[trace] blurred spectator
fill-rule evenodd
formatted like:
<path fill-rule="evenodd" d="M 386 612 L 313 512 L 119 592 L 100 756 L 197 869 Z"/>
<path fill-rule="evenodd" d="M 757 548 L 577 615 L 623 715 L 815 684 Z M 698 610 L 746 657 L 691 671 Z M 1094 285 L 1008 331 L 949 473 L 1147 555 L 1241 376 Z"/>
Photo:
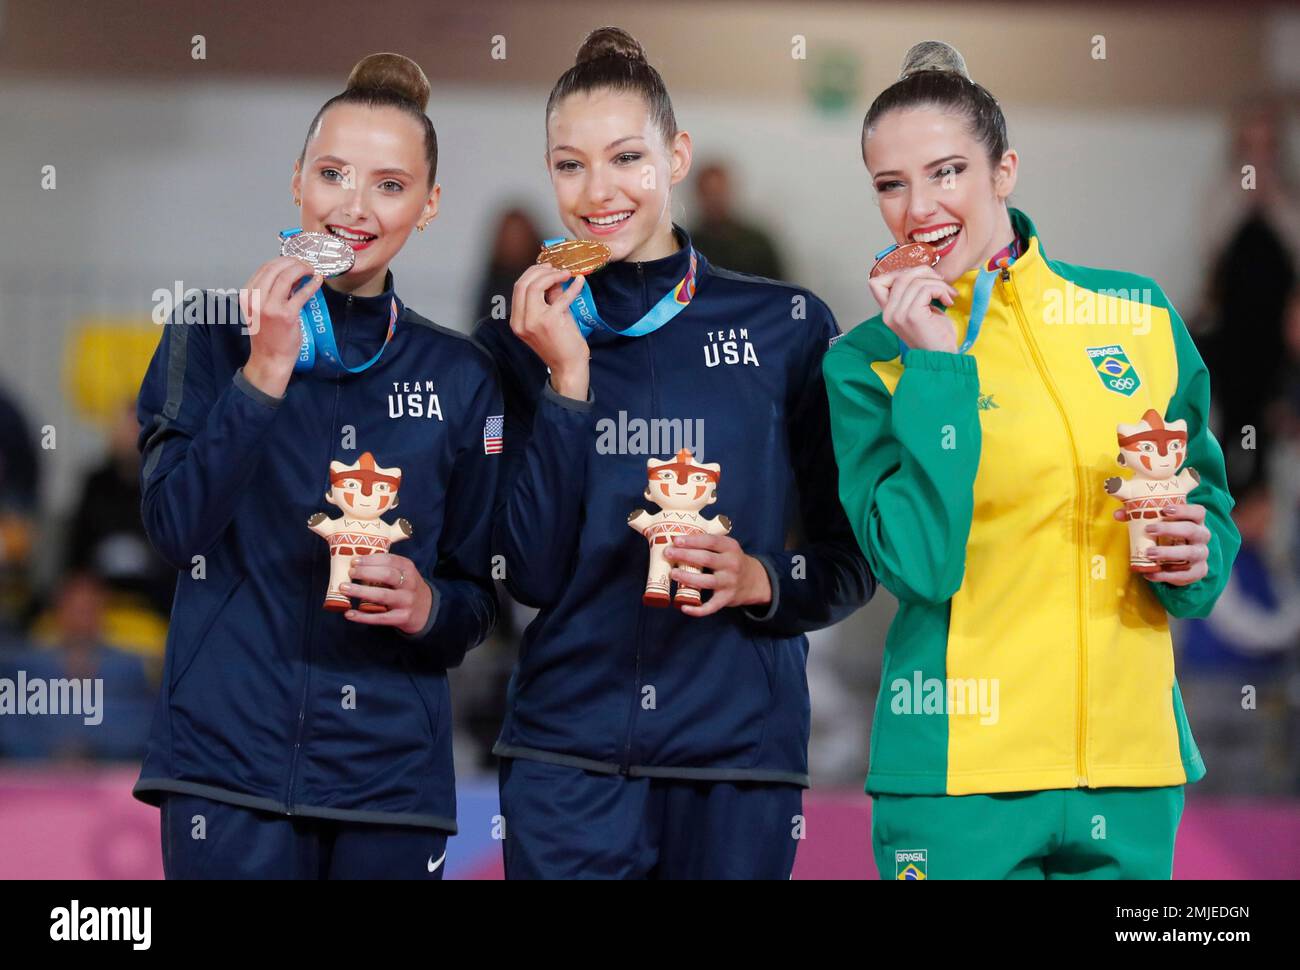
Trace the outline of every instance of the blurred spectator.
<path fill-rule="evenodd" d="M 1280 440 L 1300 443 L 1300 284 L 1292 288 L 1283 316 L 1283 334 L 1285 353 L 1281 369 L 1280 394 L 1276 403 L 1275 422 Z"/>
<path fill-rule="evenodd" d="M 1300 564 L 1300 284 L 1293 288 L 1284 317 L 1285 359 L 1281 369 L 1279 398 L 1274 402 L 1270 424 L 1275 432 L 1276 443 L 1270 458 L 1270 481 L 1274 495 L 1275 526 L 1271 548 L 1276 556 L 1289 556 L 1293 563 Z"/>
<path fill-rule="evenodd" d="M 1234 491 L 1261 478 L 1273 437 L 1265 415 L 1278 393 L 1283 347 L 1282 319 L 1284 306 L 1295 282 L 1295 259 L 1300 250 L 1300 195 L 1288 167 L 1282 142 L 1284 116 L 1279 105 L 1268 99 L 1249 104 L 1238 116 L 1230 147 L 1227 172 L 1217 179 L 1204 209 L 1208 224 L 1205 241 L 1209 246 L 1209 304 L 1206 315 L 1213 329 L 1203 348 L 1222 418 L 1222 434 L 1230 484 Z M 1256 428 L 1255 447 L 1241 447 L 1244 426 Z"/>
<path fill-rule="evenodd" d="M 1260 794 L 1287 791 L 1295 784 L 1286 771 L 1286 738 L 1294 713 L 1288 710 L 1287 688 L 1300 648 L 1300 589 L 1293 563 L 1272 561 L 1268 549 L 1273 523 L 1270 491 L 1264 483 L 1256 483 L 1238 494 L 1233 517 L 1242 535 L 1242 546 L 1225 589 L 1208 619 L 1186 621 L 1181 630 L 1180 684 L 1199 745 L 1207 765 L 1204 791 Z"/>
<path fill-rule="evenodd" d="M 0 387 L 0 637 L 16 635 L 25 624 L 32 591 L 31 576 L 36 530 L 35 518 L 38 508 L 39 465 L 37 444 L 31 426 L 17 404 Z"/>
<path fill-rule="evenodd" d="M 10 758 L 47 758 L 65 760 L 139 760 L 144 754 L 156 692 L 143 659 L 105 644 L 101 638 L 105 591 L 100 581 L 85 573 L 67 577 L 56 596 L 56 645 L 42 649 L 34 649 L 3 661 L 3 675 L 16 688 L 21 676 L 25 684 L 46 684 L 47 707 L 52 704 L 56 681 L 90 681 L 91 691 L 81 691 L 81 713 L 5 713 L 0 716 L 0 755 Z"/>
<path fill-rule="evenodd" d="M 67 571 L 93 571 L 120 598 L 131 598 L 164 616 L 169 615 L 177 574 L 155 551 L 147 538 L 141 518 L 140 455 L 135 442 L 139 431 L 134 401 L 125 401 L 109 432 L 108 453 L 103 462 L 86 476 L 68 528 L 65 562 Z"/>
<path fill-rule="evenodd" d="M 541 246 L 541 236 L 531 216 L 521 208 L 511 208 L 501 214 L 493 240 L 487 271 L 480 285 L 475 319 L 496 315 L 498 319 L 507 319 L 514 284 L 526 268 L 535 263 Z M 504 302 L 493 303 L 496 297 L 504 297 Z"/>
<path fill-rule="evenodd" d="M 693 243 L 711 262 L 720 267 L 773 279 L 784 279 L 784 267 L 780 254 L 768 234 L 761 228 L 741 220 L 733 212 L 734 203 L 731 176 L 727 166 L 716 162 L 705 165 L 699 170 L 696 180 L 696 193 L 701 219 L 690 231 Z"/>

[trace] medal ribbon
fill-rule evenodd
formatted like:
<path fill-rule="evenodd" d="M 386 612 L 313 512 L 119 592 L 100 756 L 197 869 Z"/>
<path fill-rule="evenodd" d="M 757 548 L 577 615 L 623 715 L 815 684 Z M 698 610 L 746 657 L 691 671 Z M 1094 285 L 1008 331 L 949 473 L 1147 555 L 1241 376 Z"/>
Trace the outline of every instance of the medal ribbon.
<path fill-rule="evenodd" d="M 1018 236 L 1009 246 L 1005 247 L 989 261 L 987 265 L 981 267 L 974 287 L 966 337 L 957 351 L 958 354 L 966 354 L 978 339 L 991 297 L 992 289 L 998 275 L 1014 263 L 1019 254 L 1020 242 Z M 909 349 L 903 339 L 899 336 L 900 358 L 903 362 Z M 940 304 L 940 308 L 946 313 L 950 309 Z"/>
<path fill-rule="evenodd" d="M 328 307 L 319 290 L 300 309 L 300 329 L 301 339 L 299 355 L 294 367 L 295 373 L 310 371 L 314 368 L 318 344 L 322 357 L 333 372 L 361 373 L 377 363 L 394 337 L 399 310 L 395 297 L 391 299 L 389 324 L 384 342 L 377 353 L 366 363 L 355 366 L 348 366 L 343 363 L 336 341 Z M 286 229 L 280 233 L 282 239 L 301 233 L 301 229 Z M 304 276 L 293 288 L 294 292 L 311 279 Z"/>
<path fill-rule="evenodd" d="M 638 321 L 625 329 L 620 330 L 606 323 L 600 316 L 588 281 L 583 283 L 582 289 L 569 308 L 572 316 L 585 339 L 598 327 L 620 336 L 637 337 L 646 335 L 665 325 L 686 307 L 694 297 L 697 258 L 692 245 L 689 249 L 689 267 L 682 281 L 661 297 L 653 307 Z M 565 241 L 563 236 L 542 241 L 544 247 Z"/>

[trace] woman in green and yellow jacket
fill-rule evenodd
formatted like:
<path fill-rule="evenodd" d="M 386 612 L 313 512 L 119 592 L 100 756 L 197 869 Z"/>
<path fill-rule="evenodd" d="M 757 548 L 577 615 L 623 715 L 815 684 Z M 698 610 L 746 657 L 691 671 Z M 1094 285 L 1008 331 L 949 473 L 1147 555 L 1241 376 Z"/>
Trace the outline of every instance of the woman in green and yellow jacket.
<path fill-rule="evenodd" d="M 1205 616 L 1222 590 L 1240 541 L 1232 522 L 1221 449 L 1208 429 L 1208 375 L 1182 321 L 1154 281 L 1129 273 L 1085 268 L 1049 259 L 1030 219 L 1006 204 L 1019 167 L 996 99 L 967 76 L 960 54 L 943 43 L 927 42 L 910 50 L 901 79 L 877 97 L 864 123 L 863 150 L 886 225 L 897 242 L 928 241 L 939 250 L 939 263 L 880 275 L 869 282 L 883 312 L 837 341 L 824 360 L 843 504 L 874 574 L 901 602 L 888 634 L 865 789 L 873 796 L 873 850 L 884 878 L 1169 878 L 1185 784 L 1204 775 L 1175 679 L 1168 617 Z M 1127 529 L 1103 483 L 1118 474 L 1116 424 L 1137 422 L 1150 410 L 1188 426 L 1187 463 L 1201 476 L 1186 505 L 1169 508 L 1147 531 L 1187 543 L 1156 553 L 1169 564 L 1145 576 L 1130 571 Z"/>

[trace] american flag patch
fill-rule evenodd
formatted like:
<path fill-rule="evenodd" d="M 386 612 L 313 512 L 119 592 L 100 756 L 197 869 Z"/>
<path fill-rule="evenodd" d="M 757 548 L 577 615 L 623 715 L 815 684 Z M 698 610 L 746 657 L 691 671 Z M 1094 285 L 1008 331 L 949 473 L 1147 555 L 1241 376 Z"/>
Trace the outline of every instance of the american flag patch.
<path fill-rule="evenodd" d="M 485 423 L 483 435 L 484 454 L 496 454 L 502 452 L 503 415 L 487 416 Z"/>

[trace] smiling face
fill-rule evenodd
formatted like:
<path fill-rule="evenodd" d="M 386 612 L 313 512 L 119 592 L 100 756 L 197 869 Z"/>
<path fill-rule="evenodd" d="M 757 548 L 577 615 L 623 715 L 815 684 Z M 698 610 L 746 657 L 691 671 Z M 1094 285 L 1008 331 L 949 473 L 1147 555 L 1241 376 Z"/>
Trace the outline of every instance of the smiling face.
<path fill-rule="evenodd" d="M 1134 448 L 1126 449 L 1125 464 L 1134 469 L 1137 477 L 1152 480 L 1163 480 L 1174 477 L 1186 458 L 1185 440 L 1174 438 L 1167 441 L 1163 450 L 1157 442 L 1146 440 L 1138 442 Z"/>
<path fill-rule="evenodd" d="M 698 512 L 702 508 L 716 500 L 715 486 L 708 475 L 698 472 L 688 473 L 686 483 L 680 482 L 676 472 L 669 470 L 654 472 L 648 490 L 651 500 L 665 510 Z"/>
<path fill-rule="evenodd" d="M 1120 447 L 1119 464 L 1133 469 L 1137 478 L 1158 481 L 1173 478 L 1185 462 L 1188 436 L 1186 419 L 1165 422 L 1156 410 L 1148 410 L 1140 422 L 1130 425 L 1121 423 L 1117 428 Z"/>
<path fill-rule="evenodd" d="M 548 148 L 546 156 L 561 220 L 573 238 L 602 241 L 611 248 L 614 260 L 643 260 L 660 258 L 674 251 L 670 208 L 671 187 L 688 174 L 691 154 L 690 135 L 681 131 L 665 146 L 663 134 L 653 123 L 645 101 L 634 94 L 599 90 L 571 95 L 557 104 L 547 121 Z"/>
<path fill-rule="evenodd" d="M 965 118 L 933 107 L 892 110 L 877 121 L 864 139 L 864 156 L 876 193 L 884 222 L 898 244 L 923 240 L 937 247 L 941 258 L 935 270 L 949 283 L 988 260 L 1014 238 L 1005 202 L 1016 182 L 1018 155 L 1009 149 L 994 167 L 984 146 L 971 135 Z"/>
<path fill-rule="evenodd" d="M 360 478 L 347 477 L 332 486 L 328 500 L 353 518 L 368 520 L 376 519 L 395 504 L 396 488 L 387 481 L 373 481 L 368 489 Z"/>
<path fill-rule="evenodd" d="M 698 512 L 705 506 L 716 502 L 717 483 L 721 467 L 719 463 L 697 464 L 690 451 L 683 449 L 673 458 L 660 461 L 652 458 L 647 460 L 647 474 L 648 482 L 644 498 L 657 504 L 665 511 Z"/>
<path fill-rule="evenodd" d="M 333 106 L 322 116 L 318 131 L 307 143 L 304 158 L 293 167 L 292 190 L 302 203 L 301 223 L 303 230 L 329 233 L 347 241 L 358 254 L 352 270 L 332 281 L 339 289 L 353 291 L 370 283 L 381 287 L 387 267 L 415 228 L 436 216 L 441 186 L 429 187 L 423 132 L 416 120 L 396 109 L 343 103 Z"/>

